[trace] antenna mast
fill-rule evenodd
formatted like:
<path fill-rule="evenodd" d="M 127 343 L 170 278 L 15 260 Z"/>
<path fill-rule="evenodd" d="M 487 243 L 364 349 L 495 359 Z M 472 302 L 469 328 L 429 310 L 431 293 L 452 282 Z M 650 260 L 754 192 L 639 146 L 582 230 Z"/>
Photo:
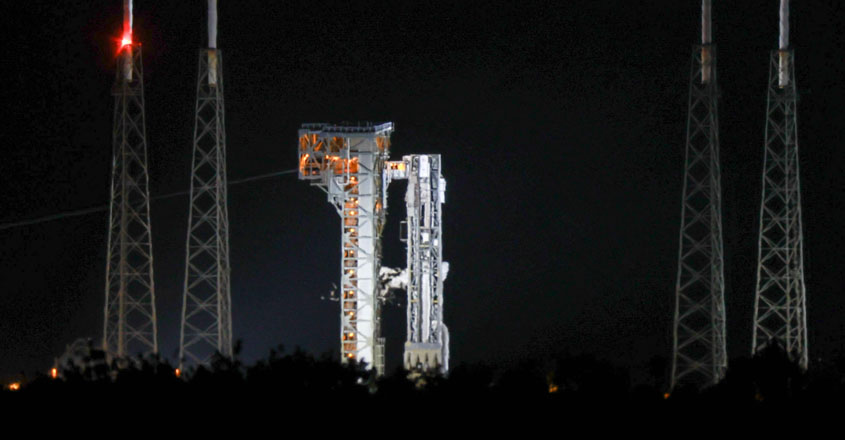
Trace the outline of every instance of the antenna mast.
<path fill-rule="evenodd" d="M 718 114 L 717 110 L 718 90 L 716 79 L 716 51 L 711 38 L 711 0 L 702 0 L 702 44 L 693 48 L 690 78 L 685 166 L 676 292 L 676 305 L 674 317 L 674 337 L 671 388 L 681 384 L 703 387 L 715 384 L 724 376 L 727 366 L 725 324 L 723 251 L 721 208 Z"/>
<path fill-rule="evenodd" d="M 752 355 L 773 343 L 778 344 L 805 369 L 808 365 L 806 299 L 803 256 L 803 243 L 797 125 L 797 94 L 795 84 L 794 55 L 788 40 L 788 21 L 789 9 L 788 0 L 781 0 L 779 49 L 771 52 L 767 100 L 762 189 L 758 246 L 758 261 L 752 346 Z"/>
<path fill-rule="evenodd" d="M 217 19 L 216 0 L 208 0 L 208 48 L 199 49 L 197 92 L 190 197 L 189 224 L 187 233 L 185 275 L 180 340 L 179 364 L 181 369 L 187 364 L 208 366 L 216 352 L 227 358 L 233 355 L 231 306 L 227 195 L 226 150 L 222 54 L 216 47 L 217 33 Z"/>
<path fill-rule="evenodd" d="M 149 206 L 149 192 L 141 46 L 132 41 L 132 0 L 124 0 L 124 26 L 117 66 L 115 83 L 112 90 L 115 100 L 113 132 L 113 158 L 105 294 L 103 349 L 113 358 L 122 358 L 139 353 L 157 353 L 157 328 L 155 304 L 151 232 Z"/>

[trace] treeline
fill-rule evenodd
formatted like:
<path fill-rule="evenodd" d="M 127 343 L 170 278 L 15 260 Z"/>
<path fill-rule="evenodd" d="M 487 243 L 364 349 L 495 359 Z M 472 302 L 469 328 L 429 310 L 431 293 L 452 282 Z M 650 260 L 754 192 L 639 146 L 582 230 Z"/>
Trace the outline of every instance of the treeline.
<path fill-rule="evenodd" d="M 539 412 L 584 408 L 651 410 L 683 408 L 693 405 L 712 405 L 758 409 L 794 404 L 803 406 L 841 400 L 845 395 L 845 363 L 812 364 L 809 371 L 802 370 L 775 346 L 753 358 L 732 361 L 725 379 L 717 385 L 701 390 L 691 387 L 678 387 L 669 394 L 662 383 L 632 386 L 627 369 L 587 356 L 562 356 L 545 362 L 526 362 L 510 368 L 495 368 L 485 365 L 457 365 L 445 376 L 398 370 L 378 379 L 371 370 L 355 363 L 340 364 L 335 357 L 327 355 L 316 357 L 299 349 L 287 354 L 281 347 L 272 351 L 267 358 L 246 366 L 236 358 L 215 357 L 210 366 L 180 373 L 166 361 L 150 357 L 108 364 L 90 359 L 62 366 L 55 379 L 48 374 L 34 378 L 16 391 L 3 390 L 0 402 L 78 402 L 93 408 L 117 402 L 154 402 L 158 405 L 223 405 L 241 409 L 294 403 L 298 412 L 352 411 L 349 417 L 360 416 L 360 408 L 373 408 L 384 414 L 403 414 L 409 411 L 447 411 L 454 415 L 468 408 L 514 408 Z"/>

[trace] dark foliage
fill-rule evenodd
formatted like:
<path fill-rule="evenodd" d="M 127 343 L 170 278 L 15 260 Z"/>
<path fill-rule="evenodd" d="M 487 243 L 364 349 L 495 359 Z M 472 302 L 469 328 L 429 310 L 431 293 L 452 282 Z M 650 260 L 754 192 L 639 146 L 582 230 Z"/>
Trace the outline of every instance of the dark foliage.
<path fill-rule="evenodd" d="M 203 411 L 216 405 L 219 409 L 271 415 L 284 408 L 286 416 L 318 421 L 329 412 L 354 416 L 374 411 L 381 419 L 397 423 L 409 414 L 432 412 L 450 418 L 481 415 L 491 419 L 529 415 L 536 418 L 556 417 L 562 413 L 616 413 L 637 414 L 655 411 L 673 413 L 691 407 L 706 406 L 722 410 L 765 411 L 775 408 L 810 407 L 839 399 L 843 394 L 843 362 L 818 363 L 805 372 L 775 345 L 753 358 L 733 360 L 725 380 L 715 386 L 704 389 L 680 388 L 669 394 L 652 383 L 631 387 L 627 371 L 591 356 L 562 356 L 547 362 L 524 362 L 512 368 L 498 370 L 485 365 L 456 365 L 448 376 L 399 370 L 378 379 L 365 366 L 354 363 L 341 364 L 331 355 L 314 356 L 299 349 L 287 354 L 281 345 L 265 359 L 245 367 L 237 358 L 217 356 L 208 368 L 193 369 L 178 376 L 174 367 L 154 356 L 106 364 L 93 361 L 91 369 L 67 365 L 57 379 L 40 376 L 26 383 L 20 391 L 0 393 L 0 403 L 54 404 L 86 411 L 96 408 L 117 411 L 116 402 L 127 402 L 131 405 L 150 405 L 164 411 Z"/>

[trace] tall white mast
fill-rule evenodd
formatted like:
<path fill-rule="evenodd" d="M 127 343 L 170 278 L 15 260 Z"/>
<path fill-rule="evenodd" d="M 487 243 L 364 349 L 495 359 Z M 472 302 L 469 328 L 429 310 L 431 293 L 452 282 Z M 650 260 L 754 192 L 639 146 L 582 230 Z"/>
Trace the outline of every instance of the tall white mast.
<path fill-rule="evenodd" d="M 180 341 L 179 367 L 187 365 L 208 365 L 216 353 L 225 357 L 233 356 L 233 348 L 229 248 L 229 230 L 227 193 L 225 114 L 222 63 L 222 52 L 216 48 L 216 33 L 217 21 L 216 0 L 208 0 L 208 23 L 209 47 L 199 49 L 197 91 L 188 230 L 186 245 L 186 256 Z"/>
<path fill-rule="evenodd" d="M 671 388 L 681 385 L 704 387 L 717 383 L 724 375 L 727 367 L 725 322 L 723 252 L 717 99 L 718 95 L 716 76 L 716 51 L 712 44 L 710 0 L 702 0 L 702 45 L 694 47 L 690 74 L 685 167 L 680 229 L 673 339 L 673 359 L 671 377 Z"/>
<path fill-rule="evenodd" d="M 776 343 L 804 368 L 808 366 L 806 294 L 803 257 L 803 236 L 797 124 L 797 93 L 795 83 L 794 54 L 788 43 L 788 0 L 781 0 L 779 48 L 770 53 L 770 62 L 764 148 L 764 160 L 759 230 L 757 280 L 755 295 L 754 324 L 752 346 L 752 354 Z"/>

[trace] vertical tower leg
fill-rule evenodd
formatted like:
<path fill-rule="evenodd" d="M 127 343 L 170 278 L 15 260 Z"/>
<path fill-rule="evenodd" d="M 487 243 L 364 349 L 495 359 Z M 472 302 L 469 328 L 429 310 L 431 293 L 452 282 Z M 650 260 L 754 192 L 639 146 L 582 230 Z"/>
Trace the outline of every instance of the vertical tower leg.
<path fill-rule="evenodd" d="M 798 148 L 797 137 L 797 95 L 795 85 L 793 51 L 785 49 L 771 52 L 767 100 L 767 115 L 758 247 L 758 261 L 752 348 L 752 355 L 772 343 L 778 344 L 805 369 L 808 364 L 806 313 L 806 292 L 804 280 L 803 249 Z"/>
<path fill-rule="evenodd" d="M 113 159 L 105 292 L 103 348 L 111 357 L 122 358 L 141 353 L 157 352 L 157 332 L 153 272 L 153 263 L 149 206 L 149 199 L 142 61 L 140 45 L 126 44 L 122 49 L 118 59 L 115 85 L 113 91 L 115 102 L 113 137 Z"/>
<path fill-rule="evenodd" d="M 684 181 L 674 323 L 674 339 L 671 387 L 686 383 L 695 386 L 706 386 L 714 384 L 722 378 L 727 367 L 726 350 L 722 232 L 717 100 L 718 94 L 716 79 L 716 55 L 714 46 L 706 44 L 694 48 L 691 72 Z"/>
<path fill-rule="evenodd" d="M 187 235 L 186 268 L 183 295 L 179 361 L 180 367 L 184 364 L 208 365 L 216 352 L 225 357 L 233 356 L 231 312 L 227 193 L 224 99 L 222 68 L 222 54 L 218 49 L 200 49 L 190 197 L 189 223 Z"/>

